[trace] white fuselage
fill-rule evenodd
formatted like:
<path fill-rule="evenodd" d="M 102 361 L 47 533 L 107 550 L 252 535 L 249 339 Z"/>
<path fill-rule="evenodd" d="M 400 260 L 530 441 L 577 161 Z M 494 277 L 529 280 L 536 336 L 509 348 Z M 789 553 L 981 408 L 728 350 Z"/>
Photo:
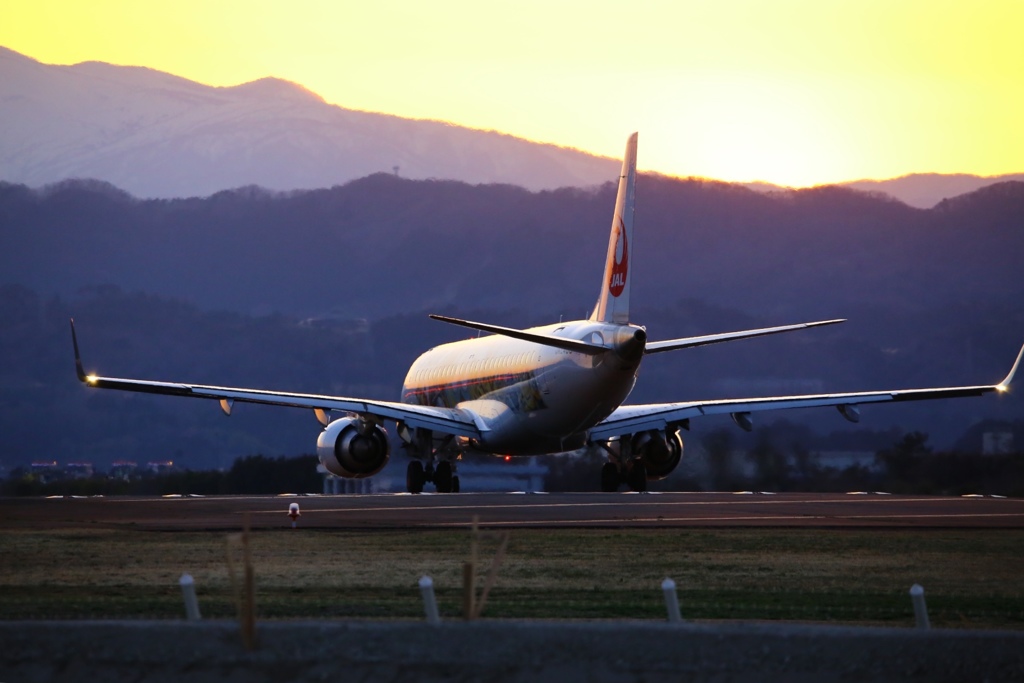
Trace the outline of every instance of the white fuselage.
<path fill-rule="evenodd" d="M 622 356 L 622 340 L 632 340 L 639 327 L 587 321 L 577 321 L 532 328 L 526 332 L 564 337 L 608 347 L 608 351 L 594 356 L 497 335 L 446 344 L 428 350 L 412 364 L 403 385 L 402 402 L 460 409 L 472 414 L 482 431 L 482 439 L 471 444 L 474 448 L 491 453 L 526 455 L 559 452 L 581 447 L 586 442 L 586 431 L 606 417 L 626 399 L 634 385 L 642 356 L 642 343 Z"/>

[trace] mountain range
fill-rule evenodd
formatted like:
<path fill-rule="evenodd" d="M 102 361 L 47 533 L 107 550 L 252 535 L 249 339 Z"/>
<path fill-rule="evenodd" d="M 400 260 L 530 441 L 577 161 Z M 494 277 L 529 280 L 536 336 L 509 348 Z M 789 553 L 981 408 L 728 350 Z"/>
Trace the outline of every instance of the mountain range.
<path fill-rule="evenodd" d="M 227 189 L 255 185 L 276 191 L 327 188 L 381 171 L 412 179 L 449 179 L 481 184 L 508 183 L 532 190 L 594 186 L 614 178 L 619 161 L 547 144 L 540 144 L 491 131 L 476 130 L 448 124 L 352 110 L 329 104 L 300 85 L 271 77 L 232 87 L 211 87 L 152 69 L 87 62 L 69 66 L 47 65 L 0 46 L 0 180 L 37 187 L 72 178 L 98 178 L 141 198 L 203 197 Z M 914 207 L 929 208 L 942 200 L 1004 180 L 1024 180 L 1024 174 L 988 178 L 960 175 L 919 174 L 891 180 L 846 182 L 854 188 L 887 193 Z M 767 183 L 749 183 L 752 188 L 764 191 L 787 190 Z"/>
<path fill-rule="evenodd" d="M 495 132 L 474 130 L 447 124 L 351 110 L 325 103 L 319 96 L 291 82 L 271 77 L 229 88 L 211 87 L 150 69 L 89 62 L 68 66 L 47 65 L 0 47 L 0 179 L 39 186 L 69 178 L 103 179 L 139 197 L 176 197 L 207 196 L 221 190 L 250 185 L 283 190 L 329 187 L 377 172 L 397 173 L 406 178 L 450 178 L 485 183 L 510 183 L 533 189 L 597 184 L 615 176 L 618 162 L 555 146 L 538 144 Z"/>

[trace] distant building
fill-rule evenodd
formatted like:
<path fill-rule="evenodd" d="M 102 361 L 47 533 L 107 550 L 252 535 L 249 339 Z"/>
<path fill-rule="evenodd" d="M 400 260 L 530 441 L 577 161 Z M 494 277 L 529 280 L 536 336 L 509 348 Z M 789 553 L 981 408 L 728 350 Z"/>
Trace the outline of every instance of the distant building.
<path fill-rule="evenodd" d="M 62 478 L 64 473 L 60 468 L 57 461 L 48 461 L 44 462 L 33 462 L 31 465 L 31 473 L 40 481 L 45 483 Z"/>
<path fill-rule="evenodd" d="M 174 470 L 174 461 L 152 461 L 147 464 L 147 470 L 154 474 L 163 474 Z"/>
<path fill-rule="evenodd" d="M 544 480 L 550 469 L 545 465 L 541 464 L 530 458 L 515 458 L 507 462 L 499 460 L 485 463 L 473 462 L 460 463 L 458 467 L 461 491 L 530 492 L 539 492 L 545 489 Z"/>
<path fill-rule="evenodd" d="M 1008 454 L 1013 452 L 1014 444 L 1013 433 L 1009 431 L 1001 431 L 997 432 L 984 432 L 982 435 L 982 455 L 999 455 Z"/>
<path fill-rule="evenodd" d="M 870 451 L 822 451 L 813 456 L 812 461 L 823 469 L 831 469 L 842 471 L 854 467 L 859 467 L 871 472 L 877 472 L 881 469 L 874 452 Z"/>
<path fill-rule="evenodd" d="M 109 475 L 110 479 L 122 479 L 127 481 L 135 476 L 137 471 L 137 463 L 132 461 L 126 461 L 120 460 L 112 463 Z"/>
<path fill-rule="evenodd" d="M 83 479 L 91 477 L 94 472 L 94 467 L 92 463 L 80 462 L 71 462 L 66 465 L 64 469 L 66 476 L 77 479 Z"/>

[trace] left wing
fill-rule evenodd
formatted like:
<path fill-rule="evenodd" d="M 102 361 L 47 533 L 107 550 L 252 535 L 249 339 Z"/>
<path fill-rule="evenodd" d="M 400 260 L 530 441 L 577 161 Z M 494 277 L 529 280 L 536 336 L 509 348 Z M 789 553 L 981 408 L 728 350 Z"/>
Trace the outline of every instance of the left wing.
<path fill-rule="evenodd" d="M 91 387 L 113 389 L 136 392 L 180 396 L 217 400 L 225 414 L 230 415 L 234 401 L 311 409 L 322 424 L 328 424 L 327 412 L 336 411 L 403 422 L 411 427 L 422 427 L 443 434 L 480 438 L 485 428 L 470 412 L 457 409 L 364 399 L 241 388 L 106 377 L 86 373 L 80 355 L 73 319 L 71 325 L 77 375 L 80 381 Z"/>
<path fill-rule="evenodd" d="M 827 406 L 834 406 L 851 422 L 859 421 L 858 406 L 862 404 L 909 401 L 984 395 L 993 392 L 1006 393 L 1024 356 L 1023 346 L 1008 374 L 999 384 L 956 387 L 789 396 L 621 406 L 607 418 L 590 430 L 590 440 L 597 441 L 620 435 L 687 425 L 692 417 L 729 413 L 738 425 L 749 431 L 751 427 L 750 413 L 758 411 Z"/>
<path fill-rule="evenodd" d="M 830 320 L 804 323 L 708 335 L 646 343 L 645 354 L 650 354 L 686 348 L 690 348 L 735 340 L 764 336 L 845 322 L 847 319 L 835 319 Z"/>

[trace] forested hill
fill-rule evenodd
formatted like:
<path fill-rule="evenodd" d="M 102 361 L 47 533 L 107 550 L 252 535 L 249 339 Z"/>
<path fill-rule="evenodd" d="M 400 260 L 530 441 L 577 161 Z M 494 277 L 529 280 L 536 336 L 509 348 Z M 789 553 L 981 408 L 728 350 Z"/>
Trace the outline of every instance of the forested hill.
<path fill-rule="evenodd" d="M 25 285 L 41 293 L 73 294 L 83 287 L 108 284 L 194 302 L 201 307 L 260 313 L 275 311 L 306 316 L 377 317 L 405 311 L 449 306 L 536 309 L 540 304 L 576 318 L 595 299 L 615 194 L 610 184 L 593 191 L 567 189 L 534 193 L 513 186 L 406 180 L 378 174 L 336 188 L 277 195 L 253 187 L 222 193 L 203 199 L 139 201 L 101 182 L 67 182 L 42 191 L 0 184 L 0 281 Z M 1000 183 L 921 211 L 884 197 L 833 187 L 764 195 L 730 184 L 645 176 L 637 182 L 636 238 L 631 246 L 634 305 L 662 306 L 687 297 L 781 319 L 849 316 L 863 308 L 913 309 L 955 302 L 1009 303 L 1022 301 L 1021 257 L 1024 253 L 1024 182 Z"/>

